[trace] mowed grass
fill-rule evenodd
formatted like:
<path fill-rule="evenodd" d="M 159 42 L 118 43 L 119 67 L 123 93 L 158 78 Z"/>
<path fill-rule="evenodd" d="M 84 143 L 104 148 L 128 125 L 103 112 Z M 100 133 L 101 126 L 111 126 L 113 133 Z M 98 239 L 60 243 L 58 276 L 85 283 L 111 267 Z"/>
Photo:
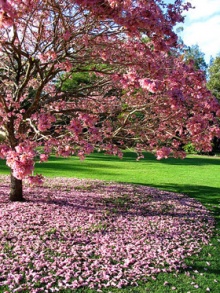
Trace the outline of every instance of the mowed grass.
<path fill-rule="evenodd" d="M 213 214 L 216 220 L 216 228 L 215 233 L 210 245 L 204 247 L 201 253 L 187 260 L 188 269 L 170 274 L 159 274 L 156 280 L 149 280 L 149 282 L 140 284 L 138 287 L 128 287 L 121 289 L 103 289 L 103 292 L 131 292 L 135 293 L 150 292 L 177 292 L 188 293 L 197 292 L 201 293 L 208 292 L 220 293 L 220 188 L 220 157 L 215 157 L 192 155 L 183 160 L 171 159 L 157 161 L 152 154 L 145 154 L 145 159 L 136 162 L 136 156 L 133 152 L 126 151 L 122 160 L 113 156 L 108 156 L 101 153 L 94 153 L 82 161 L 74 157 L 66 159 L 53 157 L 48 162 L 40 164 L 36 163 L 36 173 L 41 173 L 46 176 L 53 177 L 66 177 L 87 178 L 142 184 L 166 190 L 180 193 L 184 193 L 202 202 Z M 5 165 L 4 161 L 0 161 L 0 171 L 3 175 L 9 173 L 8 169 Z M 73 292 L 83 292 L 88 293 L 97 291 L 84 288 Z M 71 292 L 67 290 L 59 292 Z"/>

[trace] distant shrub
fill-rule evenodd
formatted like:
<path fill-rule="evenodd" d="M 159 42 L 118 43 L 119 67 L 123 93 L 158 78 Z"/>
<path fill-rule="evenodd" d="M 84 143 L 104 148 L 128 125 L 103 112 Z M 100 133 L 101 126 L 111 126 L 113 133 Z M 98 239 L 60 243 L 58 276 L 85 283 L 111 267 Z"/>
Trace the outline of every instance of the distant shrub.
<path fill-rule="evenodd" d="M 188 143 L 190 144 L 187 144 L 183 147 L 186 153 L 191 154 L 197 154 L 198 152 L 195 148 L 193 144 L 192 143 Z"/>

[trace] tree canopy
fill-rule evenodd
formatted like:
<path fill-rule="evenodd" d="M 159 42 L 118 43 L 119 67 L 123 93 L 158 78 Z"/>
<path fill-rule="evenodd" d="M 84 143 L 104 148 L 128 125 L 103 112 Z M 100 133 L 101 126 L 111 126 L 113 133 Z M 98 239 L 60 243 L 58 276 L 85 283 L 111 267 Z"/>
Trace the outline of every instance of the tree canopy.
<path fill-rule="evenodd" d="M 1 0 L 0 58 L 0 129 L 4 136 L 4 140 L 0 142 L 0 154 L 12 171 L 12 181 L 11 200 L 22 200 L 22 180 L 28 178 L 31 183 L 40 182 L 43 178 L 39 175 L 33 176 L 35 160 L 46 161 L 51 153 L 63 156 L 76 155 L 83 158 L 97 148 L 111 154 L 122 155 L 120 149 L 129 146 L 135 148 L 137 152 L 148 151 L 156 152 L 158 159 L 167 157 L 171 154 L 176 157 L 184 157 L 183 145 L 192 141 L 197 149 L 207 151 L 211 150 L 211 141 L 214 136 L 220 136 L 220 131 L 214 119 L 220 114 L 219 105 L 206 87 L 205 76 L 201 71 L 196 71 L 192 62 L 185 63 L 181 56 L 170 53 L 177 45 L 177 35 L 172 31 L 177 22 L 183 21 L 182 12 L 191 6 L 176 0 L 174 5 L 164 3 L 159 0 L 116 1 L 112 0 L 69 0 L 43 0 L 31 1 L 27 0 L 11 1 Z M 78 76 L 75 86 L 68 89 L 68 79 Z"/>

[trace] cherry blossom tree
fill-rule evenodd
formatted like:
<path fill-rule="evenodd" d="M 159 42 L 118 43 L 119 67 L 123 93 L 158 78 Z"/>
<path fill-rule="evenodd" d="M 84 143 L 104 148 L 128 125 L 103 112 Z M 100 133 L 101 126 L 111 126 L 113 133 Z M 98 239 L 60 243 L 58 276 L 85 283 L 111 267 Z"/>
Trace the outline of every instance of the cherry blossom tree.
<path fill-rule="evenodd" d="M 127 146 L 135 148 L 140 156 L 142 151 L 151 151 L 156 153 L 158 160 L 169 156 L 184 157 L 183 146 L 190 141 L 199 149 L 210 151 L 212 138 L 220 135 L 220 131 L 215 121 L 220 112 L 219 105 L 206 88 L 204 73 L 194 70 L 193 64 L 185 64 L 181 57 L 171 51 L 177 44 L 177 37 L 171 28 L 178 22 L 183 21 L 182 12 L 190 7 L 188 3 L 183 5 L 177 0 L 174 5 L 166 5 L 160 0 L 126 0 L 122 1 L 106 0 L 59 0 L 39 0 L 35 1 L 23 0 L 0 0 L 1 27 L 0 32 L 0 131 L 4 138 L 0 143 L 0 155 L 11 169 L 11 185 L 10 200 L 15 201 L 23 201 L 22 180 L 27 179 L 32 183 L 41 183 L 42 175 L 33 175 L 35 160 L 46 161 L 52 152 L 65 157 L 76 155 L 82 159 L 97 148 L 111 154 L 122 156 L 120 149 Z M 66 87 L 67 81 L 77 74 L 86 74 L 86 79 L 82 80 L 73 88 Z"/>

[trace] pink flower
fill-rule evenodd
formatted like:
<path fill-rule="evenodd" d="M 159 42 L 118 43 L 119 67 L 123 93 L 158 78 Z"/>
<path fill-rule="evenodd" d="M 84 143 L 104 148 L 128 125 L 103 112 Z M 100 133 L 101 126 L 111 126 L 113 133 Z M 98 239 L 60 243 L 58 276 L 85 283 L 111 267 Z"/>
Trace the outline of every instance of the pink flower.
<path fill-rule="evenodd" d="M 139 79 L 140 86 L 144 89 L 146 89 L 150 92 L 152 93 L 156 93 L 158 89 L 158 83 L 155 81 L 148 79 L 150 78 L 145 78 L 143 79 Z"/>
<path fill-rule="evenodd" d="M 43 114 L 45 113 L 38 115 L 38 124 L 37 126 L 40 132 L 41 131 L 43 132 L 51 128 L 52 123 L 56 121 L 56 119 L 53 115 L 47 114 Z"/>
<path fill-rule="evenodd" d="M 38 175 L 38 174 L 34 176 L 29 176 L 28 178 L 28 182 L 32 185 L 39 185 L 43 184 L 44 177 L 42 175 Z"/>
<path fill-rule="evenodd" d="M 165 158 L 169 158 L 168 157 L 171 152 L 171 149 L 167 147 L 162 147 L 161 149 L 157 150 L 156 155 L 158 160 Z"/>
<path fill-rule="evenodd" d="M 68 41 L 72 35 L 70 31 L 66 31 L 63 35 L 63 39 L 66 41 Z"/>
<path fill-rule="evenodd" d="M 47 161 L 48 159 L 48 155 L 44 154 L 40 154 L 40 161 L 43 162 Z"/>

